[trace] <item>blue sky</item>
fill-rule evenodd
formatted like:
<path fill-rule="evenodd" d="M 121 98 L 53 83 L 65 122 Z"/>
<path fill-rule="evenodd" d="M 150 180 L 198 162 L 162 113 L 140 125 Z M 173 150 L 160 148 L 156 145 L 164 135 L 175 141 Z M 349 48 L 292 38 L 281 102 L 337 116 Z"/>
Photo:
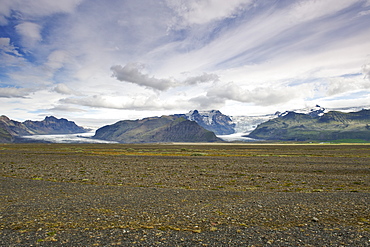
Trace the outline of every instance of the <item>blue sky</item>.
<path fill-rule="evenodd" d="M 320 105 L 327 108 L 370 107 L 370 0 L 232 0 L 228 1 L 218 0 L 139 0 L 66 0 L 60 1 L 38 0 L 0 0 L 0 113 L 18 121 L 42 119 L 49 115 L 70 119 L 81 125 L 99 126 L 120 120 L 187 112 L 194 109 L 203 110 L 218 109 L 229 115 L 259 115 Z"/>

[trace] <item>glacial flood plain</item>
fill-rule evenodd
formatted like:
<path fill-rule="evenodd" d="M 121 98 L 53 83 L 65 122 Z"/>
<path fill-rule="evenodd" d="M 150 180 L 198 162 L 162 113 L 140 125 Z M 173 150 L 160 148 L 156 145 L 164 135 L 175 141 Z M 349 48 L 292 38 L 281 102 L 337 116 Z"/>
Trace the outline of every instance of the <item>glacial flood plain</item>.
<path fill-rule="evenodd" d="M 337 243 L 354 244 L 369 243 L 370 219 L 370 145 L 267 144 L 184 144 L 0 144 L 1 204 L 0 233 L 5 244 L 16 239 L 21 243 L 34 243 L 48 241 L 58 243 L 77 243 L 81 237 L 86 244 L 99 243 L 145 244 L 164 243 L 170 244 L 191 243 L 195 239 L 201 239 L 205 245 L 224 244 L 234 240 L 239 244 L 260 244 L 275 243 L 297 245 L 310 244 L 314 237 L 317 244 Z M 117 234 L 103 241 L 101 233 L 113 233 Z M 256 232 L 263 234 L 264 238 L 257 237 Z"/>

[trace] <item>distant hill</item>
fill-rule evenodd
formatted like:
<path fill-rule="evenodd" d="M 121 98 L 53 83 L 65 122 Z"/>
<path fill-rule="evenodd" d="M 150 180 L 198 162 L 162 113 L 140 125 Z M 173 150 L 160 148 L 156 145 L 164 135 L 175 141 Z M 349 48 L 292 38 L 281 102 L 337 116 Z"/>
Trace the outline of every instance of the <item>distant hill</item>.
<path fill-rule="evenodd" d="M 0 142 L 13 142 L 22 136 L 27 135 L 32 135 L 55 134 L 63 134 L 84 133 L 88 131 L 88 130 L 82 127 L 78 126 L 73 122 L 65 119 L 58 119 L 52 116 L 48 117 L 41 121 L 34 121 L 28 120 L 24 122 L 20 122 L 12 120 L 5 116 L 0 116 Z"/>
<path fill-rule="evenodd" d="M 360 139 L 370 141 L 370 110 L 360 110 L 362 111 L 346 113 L 337 111 L 332 111 L 318 115 L 289 112 L 280 117 L 272 119 L 257 126 L 258 127 L 247 136 L 249 137 L 258 139 L 273 140 L 304 141 L 310 140 L 327 141 L 343 139 Z"/>
<path fill-rule="evenodd" d="M 126 120 L 120 121 L 112 125 L 105 126 L 97 130 L 93 138 L 112 141 L 116 141 L 122 143 L 144 143 L 167 142 L 214 142 L 221 141 L 214 133 L 205 129 L 193 121 L 189 121 L 182 117 L 171 115 L 173 116 L 152 117 L 139 120 Z"/>
<path fill-rule="evenodd" d="M 59 119 L 56 118 L 52 116 L 48 116 L 50 117 L 45 117 L 45 119 L 41 121 L 34 121 L 28 120 L 22 123 L 28 128 L 28 129 L 35 133 L 40 134 L 66 134 L 81 133 L 88 132 L 85 128 L 78 126 L 72 121 L 68 121 L 68 120 L 63 118 Z"/>

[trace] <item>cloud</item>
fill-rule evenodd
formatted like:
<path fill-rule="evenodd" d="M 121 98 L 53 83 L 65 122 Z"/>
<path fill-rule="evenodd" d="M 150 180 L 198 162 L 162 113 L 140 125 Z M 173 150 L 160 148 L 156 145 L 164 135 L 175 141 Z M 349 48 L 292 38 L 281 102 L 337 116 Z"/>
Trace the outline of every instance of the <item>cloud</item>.
<path fill-rule="evenodd" d="M 370 82 L 361 78 L 349 78 L 337 77 L 335 78 L 329 78 L 329 81 L 326 90 L 326 95 L 329 96 L 337 95 L 339 94 L 351 92 L 358 90 L 363 90 L 370 89 Z"/>
<path fill-rule="evenodd" d="M 365 6 L 366 0 L 299 0 L 295 1 L 255 0 L 161 0 L 119 1 L 115 0 L 97 1 L 68 0 L 62 1 L 38 0 L 1 0 L 0 25 L 5 25 L 0 40 L 0 76 L 2 85 L 11 85 L 13 92 L 9 89 L 0 97 L 27 97 L 28 93 L 18 88 L 43 88 L 43 93 L 32 94 L 33 109 L 46 109 L 56 102 L 58 109 L 79 108 L 86 109 L 98 117 L 109 117 L 105 110 L 115 116 L 120 112 L 149 110 L 169 111 L 194 109 L 227 109 L 229 114 L 242 109 L 246 114 L 254 109 L 267 112 L 274 108 L 292 105 L 296 106 L 296 102 L 304 102 L 361 90 L 367 93 L 370 76 L 370 65 L 364 65 L 362 69 L 365 80 L 359 78 L 340 78 L 342 74 L 358 74 L 369 46 L 369 6 Z M 9 99 L 1 99 L 7 104 L 20 108 Z M 27 98 L 18 102 L 32 102 Z"/>
<path fill-rule="evenodd" d="M 10 38 L 0 38 L 0 66 L 5 66 L 3 67 L 10 66 L 23 65 L 25 62 L 25 60 L 19 52 L 17 47 L 10 43 Z"/>
<path fill-rule="evenodd" d="M 11 70 L 7 73 L 7 75 L 11 81 L 11 85 L 16 85 L 20 87 L 34 88 L 35 90 L 41 87 L 45 87 L 54 84 L 53 80 L 52 75 L 49 70 L 44 70 L 46 69 L 42 66 L 36 66 L 32 64 L 25 62 L 26 63 L 20 65 L 17 69 Z"/>
<path fill-rule="evenodd" d="M 145 87 L 163 91 L 168 89 L 173 86 L 177 84 L 175 80 L 169 79 L 158 79 L 142 72 L 143 67 L 144 66 L 136 63 L 128 63 L 123 67 L 120 65 L 116 65 L 111 67 L 113 74 L 112 76 L 116 78 L 117 80 L 122 81 L 130 82 L 136 84 L 140 86 L 145 86 Z"/>
<path fill-rule="evenodd" d="M 199 83 L 214 82 L 218 81 L 219 80 L 219 76 L 215 74 L 213 74 L 203 73 L 203 74 L 199 76 L 189 77 L 184 80 L 183 83 L 187 85 L 194 85 Z"/>
<path fill-rule="evenodd" d="M 102 108 L 109 108 L 120 109 L 120 107 L 118 105 L 108 102 L 107 99 L 102 96 L 96 95 L 90 97 L 74 98 L 68 98 L 62 99 L 58 102 L 63 103 L 78 105 L 93 107 Z"/>
<path fill-rule="evenodd" d="M 57 51 L 53 51 L 48 57 L 48 60 L 46 64 L 45 65 L 50 68 L 54 70 L 56 70 L 62 68 L 67 61 L 68 63 L 69 57 L 69 56 L 67 52 L 62 50 L 55 50 Z"/>
<path fill-rule="evenodd" d="M 367 108 L 367 110 L 370 106 L 369 101 L 370 103 L 370 94 L 368 93 L 355 92 L 353 95 L 341 95 L 338 97 L 329 97 L 321 99 L 320 100 L 320 105 L 325 106 L 325 108 L 338 109 L 344 108 L 351 109 L 351 111 L 354 111 L 353 108 L 357 108 L 359 110 L 362 108 Z"/>
<path fill-rule="evenodd" d="M 19 13 L 22 18 L 30 18 L 46 16 L 57 13 L 70 13 L 74 11 L 74 9 L 84 0 L 66 0 L 60 1 L 38 0 L 29 1 L 21 0 L 1 0 L 0 17 L 0 25 L 5 25 L 8 23 L 7 19 L 11 16 L 12 12 Z"/>
<path fill-rule="evenodd" d="M 75 97 L 71 97 L 58 100 L 60 104 L 70 104 L 91 107 L 95 108 L 116 109 L 121 110 L 144 111 L 185 110 L 197 108 L 201 106 L 205 106 L 206 104 L 215 106 L 216 104 L 209 101 L 209 97 L 203 101 L 202 97 L 197 97 L 190 99 L 190 101 L 188 97 L 172 97 L 164 99 L 155 94 L 150 95 L 142 94 L 136 94 L 138 95 L 126 96 L 96 95 L 91 96 Z M 219 101 L 218 99 L 213 99 L 215 103 Z M 223 104 L 217 104 L 218 106 Z M 208 103 L 206 102 L 208 99 Z"/>
<path fill-rule="evenodd" d="M 192 105 L 191 108 L 194 109 L 210 110 L 219 109 L 225 105 L 225 103 L 226 99 L 221 97 L 201 95 L 190 99 L 189 101 L 191 104 Z"/>
<path fill-rule="evenodd" d="M 135 63 L 129 63 L 124 66 L 116 65 L 111 67 L 111 71 L 113 72 L 113 77 L 120 81 L 124 81 L 136 84 L 137 85 L 162 91 L 168 90 L 170 88 L 180 86 L 193 85 L 210 82 L 215 82 L 219 80 L 219 76 L 215 74 L 205 73 L 205 72 L 201 75 L 188 77 L 181 81 L 173 79 L 158 79 L 142 72 L 145 66 L 141 64 Z"/>
<path fill-rule="evenodd" d="M 252 103 L 256 105 L 265 106 L 270 106 L 276 104 L 280 104 L 288 102 L 299 97 L 303 96 L 304 93 L 308 95 L 308 92 L 302 92 L 302 88 L 298 86 L 296 87 L 284 87 L 280 85 L 279 87 L 257 87 L 251 90 L 245 89 L 232 82 L 222 85 L 216 85 L 207 92 L 207 96 L 213 98 L 217 98 L 227 100 L 231 100 L 240 102 L 245 103 Z"/>
<path fill-rule="evenodd" d="M 362 73 L 364 74 L 364 78 L 370 80 L 370 63 L 368 64 L 366 64 L 362 66 Z"/>
<path fill-rule="evenodd" d="M 363 23 L 367 20 L 349 20 L 348 13 L 344 10 L 356 12 L 355 8 L 348 8 L 356 2 L 350 0 L 336 1 L 332 0 L 324 1 L 288 1 L 281 5 L 279 1 L 255 1 L 253 5 L 247 6 L 243 14 L 237 17 L 238 21 L 231 22 L 224 21 L 216 23 L 215 29 L 210 27 L 206 29 L 194 27 L 188 31 L 191 35 L 174 45 L 177 52 L 162 61 L 164 70 L 176 71 L 180 69 L 188 71 L 198 70 L 209 71 L 223 69 L 236 68 L 240 66 L 253 65 L 257 66 L 287 56 L 289 61 L 312 54 L 318 54 L 337 49 L 338 43 L 347 48 L 350 44 L 362 42 L 347 40 L 359 34 L 357 27 L 359 22 Z M 186 49 L 194 47 L 194 43 L 202 43 L 194 49 Z"/>
<path fill-rule="evenodd" d="M 365 10 L 367 11 L 362 11 L 357 15 L 360 17 L 366 15 L 370 15 L 370 10 Z"/>
<path fill-rule="evenodd" d="M 58 93 L 68 95 L 80 95 L 82 94 L 78 92 L 74 90 L 73 90 L 66 85 L 62 83 L 59 83 L 53 90 Z"/>
<path fill-rule="evenodd" d="M 254 2 L 250 0 L 231 0 L 227 1 L 211 0 L 204 0 L 200 1 L 196 0 L 178 1 L 174 0 L 167 0 L 168 6 L 172 8 L 177 14 L 180 19 L 179 21 L 182 22 L 182 25 L 205 24 L 215 20 L 227 18 L 234 18 L 235 13 L 243 9 L 243 6 Z"/>
<path fill-rule="evenodd" d="M 72 107 L 64 105 L 59 105 L 57 106 L 56 106 L 52 108 L 48 109 L 48 111 L 54 111 L 71 112 L 85 112 L 87 111 L 79 108 L 73 107 Z"/>
<path fill-rule="evenodd" d="M 16 56 L 21 56 L 18 51 L 14 45 L 10 43 L 10 38 L 0 38 L 0 48 L 1 52 L 3 52 Z"/>
<path fill-rule="evenodd" d="M 295 21 L 304 22 L 323 17 L 331 15 L 348 7 L 356 3 L 352 0 L 328 0 L 324 1 L 310 0 L 304 1 L 296 1 L 292 6 L 288 14 L 291 19 L 292 17 Z"/>
<path fill-rule="evenodd" d="M 39 25 L 35 23 L 29 22 L 24 22 L 20 24 L 19 24 L 16 26 L 15 27 L 16 31 L 22 36 L 23 40 L 23 42 L 27 45 L 32 45 L 42 40 L 41 31 L 42 27 Z"/>
<path fill-rule="evenodd" d="M 97 108 L 104 108 L 126 110 L 137 110 L 141 111 L 150 110 L 159 110 L 178 109 L 180 105 L 176 102 L 172 102 L 168 104 L 165 102 L 161 102 L 157 96 L 153 95 L 136 95 L 133 97 L 117 97 L 101 95 L 92 95 L 94 96 L 78 97 L 61 99 L 59 102 L 63 104 L 70 104 L 79 105 Z"/>
<path fill-rule="evenodd" d="M 45 16 L 50 15 L 56 13 L 70 13 L 74 11 L 75 9 L 83 0 L 68 0 L 58 1 L 40 0 L 36 0 L 32 1 L 32 5 L 30 2 L 26 1 L 20 1 L 14 0 L 17 2 L 21 2 L 22 3 L 18 5 L 20 11 L 31 16 Z"/>
<path fill-rule="evenodd" d="M 0 88 L 0 98 L 26 98 L 33 90 L 25 88 L 24 88 L 6 87 L 4 88 Z"/>

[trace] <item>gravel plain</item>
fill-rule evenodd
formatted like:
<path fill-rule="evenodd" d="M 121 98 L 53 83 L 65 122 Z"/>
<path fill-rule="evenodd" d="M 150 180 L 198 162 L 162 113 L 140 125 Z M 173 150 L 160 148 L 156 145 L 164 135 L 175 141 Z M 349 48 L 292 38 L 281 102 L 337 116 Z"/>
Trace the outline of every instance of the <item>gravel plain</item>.
<path fill-rule="evenodd" d="M 370 246 L 370 145 L 200 145 L 181 145 L 167 144 L 128 145 L 16 144 L 5 144 L 0 146 L 0 246 Z"/>

